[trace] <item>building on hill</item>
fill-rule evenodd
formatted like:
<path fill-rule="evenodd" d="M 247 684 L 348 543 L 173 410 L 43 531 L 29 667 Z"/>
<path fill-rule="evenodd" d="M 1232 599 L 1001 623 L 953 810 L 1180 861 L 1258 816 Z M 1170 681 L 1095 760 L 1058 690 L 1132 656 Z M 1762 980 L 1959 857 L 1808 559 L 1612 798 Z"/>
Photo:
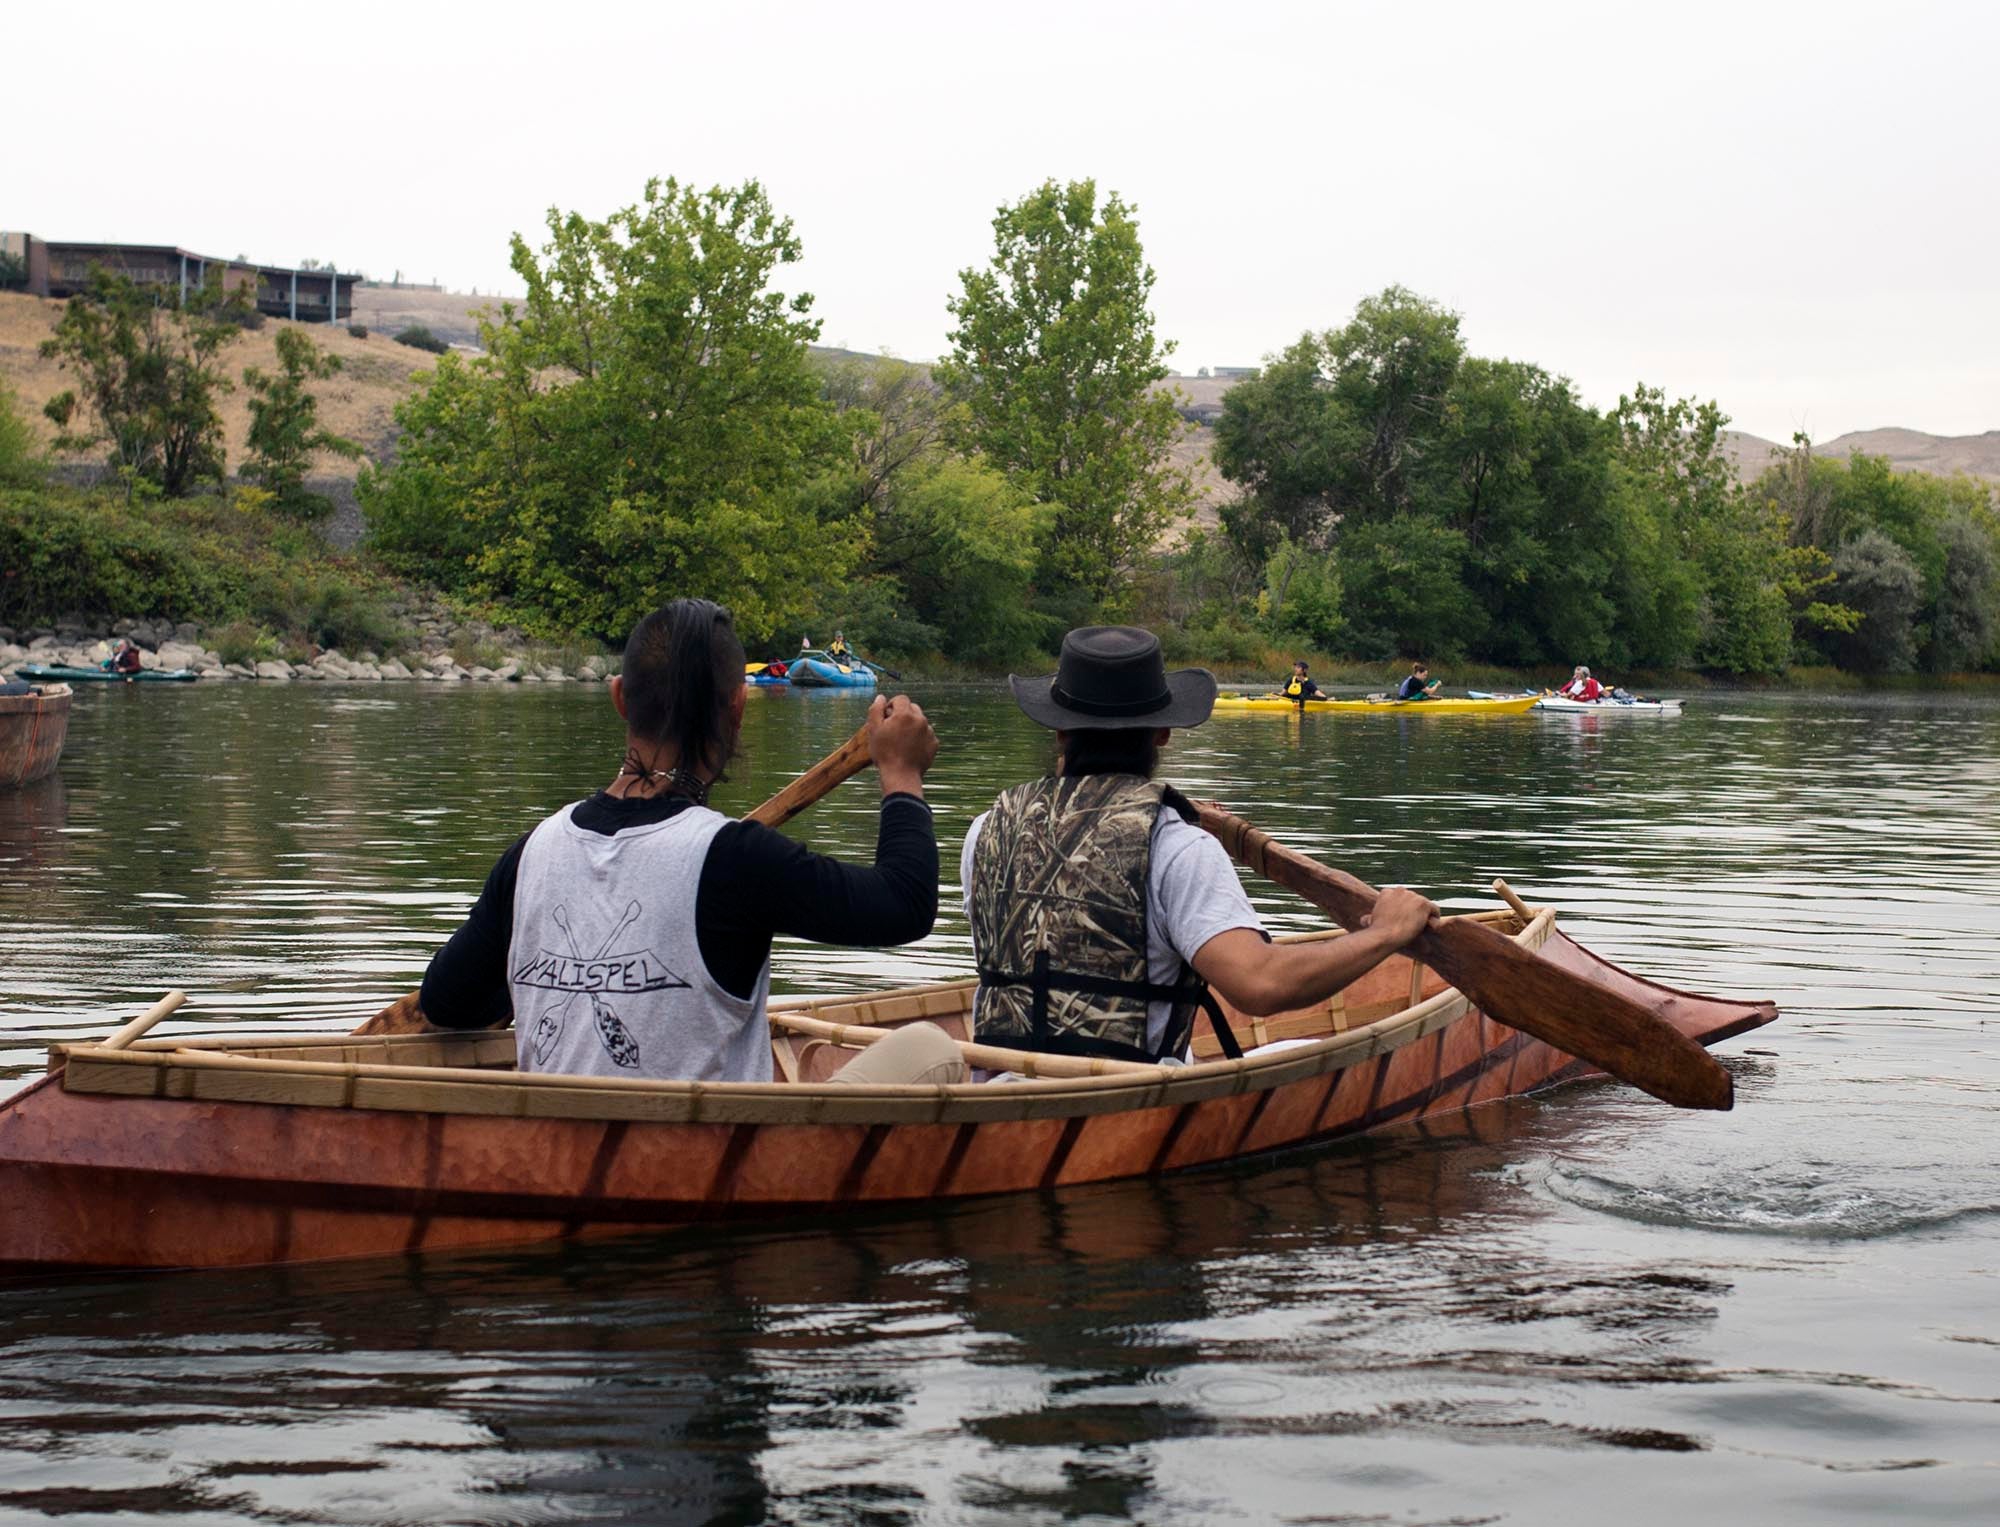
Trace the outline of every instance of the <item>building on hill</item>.
<path fill-rule="evenodd" d="M 87 289 L 91 269 L 101 267 L 124 274 L 137 282 L 176 288 L 184 300 L 190 288 L 200 288 L 213 270 L 219 270 L 225 292 L 249 291 L 258 312 L 305 322 L 339 322 L 351 316 L 358 275 L 323 269 L 306 270 L 207 257 L 175 246 L 47 241 L 31 234 L 0 232 L 0 253 L 15 256 L 26 270 L 25 291 L 42 297 L 65 298 Z"/>

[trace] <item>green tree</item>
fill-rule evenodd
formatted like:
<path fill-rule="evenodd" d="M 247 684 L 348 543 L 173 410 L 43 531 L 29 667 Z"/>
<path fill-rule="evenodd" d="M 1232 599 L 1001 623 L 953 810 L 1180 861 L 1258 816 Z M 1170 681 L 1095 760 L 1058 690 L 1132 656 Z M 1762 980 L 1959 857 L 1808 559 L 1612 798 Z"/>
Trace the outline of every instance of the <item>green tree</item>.
<path fill-rule="evenodd" d="M 226 293 L 218 271 L 184 303 L 173 288 L 142 284 L 100 267 L 92 270 L 88 290 L 68 300 L 54 335 L 42 344 L 41 353 L 77 373 L 82 393 L 67 389 L 45 404 L 45 413 L 59 427 L 58 450 L 81 453 L 105 444 L 129 494 L 143 480 L 169 498 L 184 497 L 205 481 L 221 481 L 225 466 L 222 423 L 216 401 L 231 388 L 220 354 L 240 333 L 239 319 L 248 310 L 241 293 Z"/>
<path fill-rule="evenodd" d="M 20 413 L 14 394 L 4 381 L 0 381 L 0 487 L 31 487 L 42 482 L 47 471 L 41 448 L 30 422 Z"/>
<path fill-rule="evenodd" d="M 1160 388 L 1172 346 L 1158 341 L 1148 304 L 1155 277 L 1145 262 L 1134 210 L 1113 193 L 1100 204 L 1093 180 L 1059 185 L 1052 180 L 1017 203 L 1000 209 L 994 221 L 995 254 L 987 268 L 961 271 L 962 289 L 947 305 L 956 322 L 949 355 L 935 368 L 939 382 L 964 405 L 962 439 L 1051 512 L 1040 548 L 1040 582 L 1046 592 L 1102 604 L 1191 502 L 1190 480 L 1169 455 L 1183 428 L 1174 392 Z"/>
<path fill-rule="evenodd" d="M 841 503 L 852 446 L 807 357 L 818 331 L 809 296 L 780 293 L 773 282 L 802 255 L 798 240 L 757 183 L 700 191 L 670 180 L 649 182 L 641 202 L 598 220 L 551 210 L 540 253 L 516 235 L 511 264 L 527 295 L 482 327 L 483 355 L 442 357 L 427 387 L 398 410 L 403 445 L 393 468 L 363 475 L 362 502 L 378 547 L 400 566 L 436 572 L 467 592 L 508 602 L 541 627 L 615 639 L 668 596 L 697 593 L 729 603 L 752 641 L 793 625 L 848 576 L 866 550 L 867 525 Z"/>
<path fill-rule="evenodd" d="M 351 459 L 363 453 L 358 443 L 319 427 L 318 402 L 309 384 L 333 377 L 342 368 L 340 357 L 320 349 L 300 328 L 284 327 L 276 332 L 277 373 L 267 374 L 255 367 L 245 368 L 242 379 L 249 392 L 248 456 L 241 474 L 270 492 L 274 509 L 298 518 L 321 518 L 331 511 L 331 501 L 305 489 L 305 476 L 316 453 L 324 452 Z"/>
<path fill-rule="evenodd" d="M 1237 383 L 1224 394 L 1222 413 L 1216 423 L 1214 461 L 1222 475 L 1245 490 L 1240 498 L 1222 507 L 1221 518 L 1225 533 L 1247 558 L 1259 562 L 1269 559 L 1283 543 L 1308 552 L 1328 550 L 1338 520 L 1343 461 L 1359 451 L 1359 430 L 1348 420 L 1323 371 L 1324 355 L 1320 340 L 1308 334 L 1262 368 L 1258 376 Z"/>
<path fill-rule="evenodd" d="M 1834 557 L 1836 595 L 1842 604 L 1861 613 L 1862 619 L 1853 631 L 1834 634 L 1831 644 L 1840 666 L 1863 673 L 1900 673 L 1914 668 L 1917 643 L 1914 621 L 1922 602 L 1923 582 L 1921 571 L 1909 554 L 1883 531 L 1869 529 L 1850 542 Z"/>
<path fill-rule="evenodd" d="M 872 507 L 880 503 L 904 468 L 934 459 L 943 447 L 949 405 L 926 367 L 887 357 L 843 357 L 821 363 L 825 393 L 854 437 L 856 480 L 854 492 L 857 505 Z"/>
<path fill-rule="evenodd" d="M 1350 323 L 1324 336 L 1323 343 L 1331 384 L 1355 447 L 1346 457 L 1336 505 L 1344 512 L 1381 520 L 1423 509 L 1435 486 L 1435 473 L 1450 467 L 1438 458 L 1449 394 L 1465 355 L 1458 315 L 1402 287 L 1393 286 L 1360 302 Z"/>
<path fill-rule="evenodd" d="M 955 658 L 976 663 L 1001 664 L 1024 659 L 1052 634 L 1047 621 L 1030 609 L 1029 593 L 1036 563 L 1036 546 L 1050 513 L 996 470 L 977 460 L 942 458 L 926 461 L 904 474 L 875 529 L 874 577 L 895 579 L 914 618 L 935 633 L 933 644 Z"/>
<path fill-rule="evenodd" d="M 1455 662 L 1477 647 L 1485 633 L 1486 611 L 1471 597 L 1464 580 L 1469 547 L 1464 533 L 1418 514 L 1403 514 L 1384 521 L 1363 522 L 1343 532 L 1338 563 L 1346 597 L 1345 613 L 1355 651 L 1370 657 L 1402 656 Z"/>
<path fill-rule="evenodd" d="M 1343 610 L 1343 585 L 1338 564 L 1330 554 L 1312 552 L 1286 538 L 1281 540 L 1266 564 L 1261 610 L 1268 632 L 1281 640 L 1296 637 L 1321 650 L 1333 650 L 1346 634 L 1347 620 Z"/>
<path fill-rule="evenodd" d="M 1986 665 L 1995 654 L 1996 629 L 2000 627 L 2000 565 L 1992 534 L 1969 514 L 1959 513 L 1944 521 L 1939 535 L 1945 557 L 1929 620 L 1930 641 L 1924 654 L 1925 665 L 1934 672 L 1954 672 Z"/>

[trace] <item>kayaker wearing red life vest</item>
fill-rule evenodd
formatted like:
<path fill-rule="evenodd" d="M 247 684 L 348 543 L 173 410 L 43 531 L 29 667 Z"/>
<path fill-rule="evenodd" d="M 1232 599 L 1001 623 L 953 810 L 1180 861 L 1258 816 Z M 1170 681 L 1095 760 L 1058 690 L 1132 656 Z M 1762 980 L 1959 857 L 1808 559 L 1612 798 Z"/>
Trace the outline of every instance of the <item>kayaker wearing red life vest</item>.
<path fill-rule="evenodd" d="M 1309 1006 L 1340 990 L 1416 936 L 1438 909 L 1413 891 L 1385 890 L 1367 929 L 1337 940 L 1271 945 L 1223 847 L 1194 823 L 1192 808 L 1180 793 L 1152 776 L 1171 729 L 1205 723 L 1214 704 L 1215 680 L 1205 669 L 1165 670 L 1157 638 L 1135 627 L 1073 629 L 1065 638 L 1053 678 L 1010 678 L 1017 704 L 1030 719 L 1055 731 L 1060 760 L 1055 775 L 1007 790 L 968 830 L 960 866 L 980 983 L 975 1002 L 975 1033 L 980 1041 L 1024 1049 L 1140 1060 L 1186 1058 L 1199 1008 L 1207 1010 L 1226 1055 L 1241 1053 L 1208 992 L 1210 986 L 1243 1012 L 1264 1015 Z"/>
<path fill-rule="evenodd" d="M 431 961 L 419 999 L 425 1017 L 446 1028 L 484 1028 L 514 1017 L 520 1070 L 616 1077 L 770 1083 L 774 1063 L 766 1011 L 772 939 L 779 933 L 853 947 L 910 943 L 931 931 L 937 906 L 937 848 L 922 780 L 936 754 L 937 740 L 921 709 L 906 697 L 877 697 L 868 715 L 869 744 L 883 794 L 875 862 L 869 867 L 843 864 L 757 823 L 729 820 L 706 806 L 707 793 L 735 753 L 745 712 L 744 653 L 727 610 L 707 600 L 680 599 L 640 621 L 631 634 L 609 696 L 625 724 L 623 759 L 606 789 L 545 819 L 500 857 L 468 919 Z M 935 1025 L 915 1024 L 869 1048 L 839 1073 L 846 1082 L 948 1083 L 966 1076 L 958 1046 Z"/>
<path fill-rule="evenodd" d="M 1603 685 L 1591 676 L 1590 671 L 1586 666 L 1578 665 L 1574 670 L 1572 680 L 1557 692 L 1564 698 L 1586 701 L 1599 701 L 1604 695 Z"/>

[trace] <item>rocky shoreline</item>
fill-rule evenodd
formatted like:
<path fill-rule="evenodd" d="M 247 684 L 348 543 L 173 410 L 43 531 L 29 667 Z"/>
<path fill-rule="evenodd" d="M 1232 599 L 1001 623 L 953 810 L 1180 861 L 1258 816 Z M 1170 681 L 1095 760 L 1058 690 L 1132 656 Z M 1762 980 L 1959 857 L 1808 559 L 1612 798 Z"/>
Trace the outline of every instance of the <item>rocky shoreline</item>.
<path fill-rule="evenodd" d="M 615 654 L 594 654 L 562 661 L 488 628 L 452 631 L 441 622 L 426 622 L 407 650 L 389 656 L 369 649 L 350 657 L 336 648 L 315 652 L 301 661 L 271 655 L 231 661 L 205 642 L 208 633 L 194 623 L 142 620 L 119 620 L 98 628 L 71 625 L 15 630 L 0 625 L 0 678 L 26 663 L 95 668 L 110 657 L 118 638 L 129 636 L 140 649 L 142 670 L 192 670 L 203 681 L 336 682 L 526 683 L 599 682 L 617 671 L 619 659 Z M 477 645 L 480 657 L 466 663 L 453 653 Z"/>

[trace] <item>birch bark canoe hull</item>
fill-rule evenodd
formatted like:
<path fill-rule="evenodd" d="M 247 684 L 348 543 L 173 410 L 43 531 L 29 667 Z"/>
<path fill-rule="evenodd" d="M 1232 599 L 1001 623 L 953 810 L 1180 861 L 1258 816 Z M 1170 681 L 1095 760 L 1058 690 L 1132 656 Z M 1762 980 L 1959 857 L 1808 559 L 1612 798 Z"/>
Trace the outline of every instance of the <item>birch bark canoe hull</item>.
<path fill-rule="evenodd" d="M 0 787 L 13 787 L 41 780 L 56 770 L 65 740 L 72 692 L 66 685 L 55 685 L 38 694 L 0 696 Z"/>
<path fill-rule="evenodd" d="M 15 1276 L 97 1270 L 241 1266 L 499 1245 L 879 1205 L 912 1205 L 1177 1172 L 1428 1118 L 1598 1073 L 1573 1057 L 1490 1019 L 1428 973 L 1392 959 L 1316 1014 L 1324 1040 L 1259 1058 L 1092 1078 L 949 1088 L 870 1089 L 818 1085 L 846 1053 L 820 1040 L 781 1041 L 781 1063 L 797 1080 L 758 1088 L 629 1083 L 618 1089 L 555 1077 L 536 1087 L 507 1071 L 370 1064 L 365 1057 L 447 1046 L 494 1064 L 512 1034 L 370 1040 L 335 1035 L 248 1042 L 151 1040 L 118 1052 L 81 1044 L 52 1050 L 51 1073 L 0 1107 L 0 1271 Z M 1634 977 L 1566 939 L 1545 912 L 1516 936 L 1567 969 L 1638 999 L 1704 1045 L 1771 1022 L 1775 1006 L 1680 993 Z M 805 1003 L 802 1010 L 849 1023 L 892 1023 L 927 1016 L 951 1029 L 963 986 Z M 273 1061 L 271 1052 L 359 1057 L 314 1065 Z M 1259 1022 L 1265 1037 L 1284 1037 L 1283 1017 Z M 290 1088 L 291 1101 L 248 1100 Z M 1254 1021 L 1230 1015 L 1247 1039 Z"/>

